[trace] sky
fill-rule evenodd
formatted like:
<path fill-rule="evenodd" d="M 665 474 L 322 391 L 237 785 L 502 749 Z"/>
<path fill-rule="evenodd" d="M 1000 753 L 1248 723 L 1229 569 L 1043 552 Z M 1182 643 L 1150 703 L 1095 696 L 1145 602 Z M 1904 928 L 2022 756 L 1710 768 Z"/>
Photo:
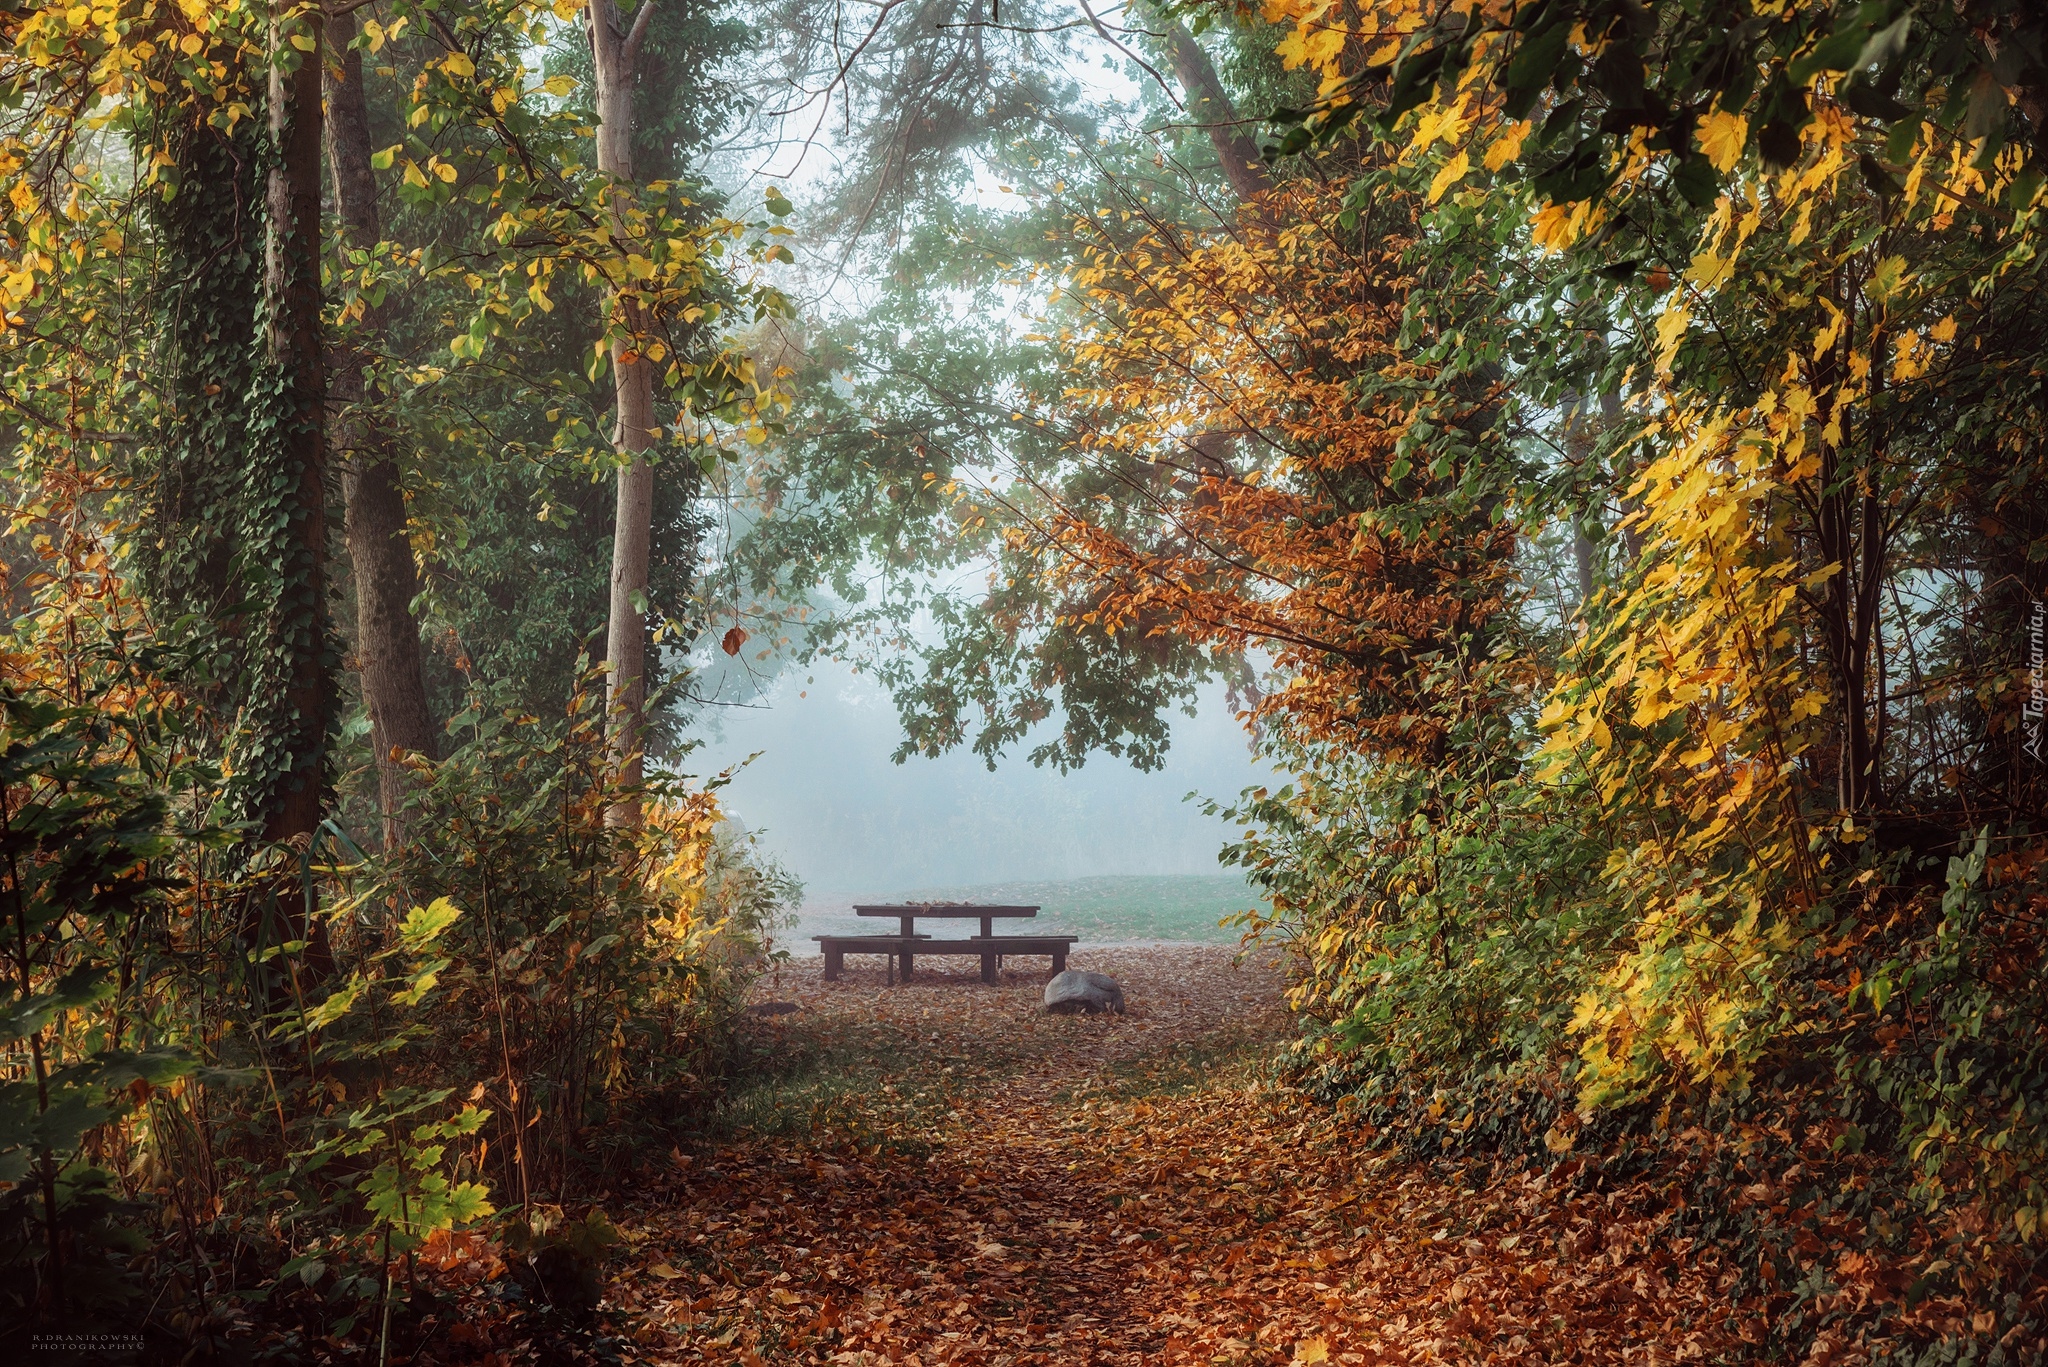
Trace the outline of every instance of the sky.
<path fill-rule="evenodd" d="M 1232 830 L 1182 797 L 1190 791 L 1225 799 L 1272 776 L 1249 753 L 1241 727 L 1216 691 L 1205 694 L 1198 719 L 1177 716 L 1167 768 L 1148 775 L 1100 755 L 1070 775 L 1010 758 L 992 773 L 969 751 L 891 763 L 900 735 L 894 706 L 880 686 L 840 665 L 821 661 L 813 671 L 784 675 L 755 708 L 721 708 L 717 736 L 680 766 L 692 774 L 711 775 L 760 751 L 722 794 L 728 811 L 761 834 L 762 843 L 806 884 L 807 899 L 833 893 L 879 896 L 941 886 L 1126 874 L 1217 874 L 1216 853 Z"/>

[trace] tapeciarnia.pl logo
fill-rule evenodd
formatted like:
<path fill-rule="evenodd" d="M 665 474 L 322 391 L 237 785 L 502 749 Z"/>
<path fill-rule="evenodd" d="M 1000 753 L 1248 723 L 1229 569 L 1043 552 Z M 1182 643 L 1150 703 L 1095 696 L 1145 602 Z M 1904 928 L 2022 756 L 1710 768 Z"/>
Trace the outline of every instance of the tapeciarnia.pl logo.
<path fill-rule="evenodd" d="M 2043 762 L 2044 714 L 2048 714 L 2048 606 L 2037 600 L 2031 606 L 2028 630 L 2028 692 L 2023 708 L 2026 737 L 2025 752 L 2037 762 Z"/>

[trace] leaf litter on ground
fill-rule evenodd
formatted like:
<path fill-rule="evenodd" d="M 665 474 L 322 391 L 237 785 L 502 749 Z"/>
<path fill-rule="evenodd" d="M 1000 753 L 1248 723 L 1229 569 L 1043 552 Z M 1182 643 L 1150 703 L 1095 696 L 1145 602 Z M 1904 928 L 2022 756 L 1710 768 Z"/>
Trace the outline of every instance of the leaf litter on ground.
<path fill-rule="evenodd" d="M 782 1070 L 775 1098 L 814 1097 L 801 1125 L 739 1125 L 650 1185 L 623 1221 L 633 1256 L 611 1281 L 606 1321 L 631 1362 L 658 1363 L 1014 1364 L 1560 1362 L 1723 1360 L 1764 1355 L 1763 1303 L 1735 1304 L 1722 1250 L 1667 1238 L 1668 1199 L 1646 1184 L 1573 1184 L 1574 1162 L 1493 1172 L 1481 1183 L 1371 1151 L 1342 1115 L 1275 1082 L 1267 1065 L 1293 1035 L 1276 956 L 1212 946 L 1092 951 L 1073 962 L 1118 977 L 1132 1004 L 1128 1016 L 1046 1016 L 1039 1007 L 1046 973 L 1008 973 L 992 988 L 968 971 L 920 968 L 909 983 L 890 985 L 881 970 L 854 969 L 833 985 L 800 961 L 758 991 L 798 1002 L 801 1011 L 747 1022 L 756 1054 Z"/>

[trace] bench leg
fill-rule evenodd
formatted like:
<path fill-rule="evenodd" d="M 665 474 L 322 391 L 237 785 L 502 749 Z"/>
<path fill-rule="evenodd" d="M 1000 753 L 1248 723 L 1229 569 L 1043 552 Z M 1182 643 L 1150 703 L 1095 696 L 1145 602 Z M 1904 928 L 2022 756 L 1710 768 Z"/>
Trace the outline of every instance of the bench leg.
<path fill-rule="evenodd" d="M 1067 948 L 1063 946 L 1055 948 L 1052 952 L 1052 961 L 1053 973 L 1056 975 L 1064 971 L 1066 967 Z"/>
<path fill-rule="evenodd" d="M 983 983 L 992 985 L 997 982 L 997 971 L 999 963 L 999 956 L 985 950 L 980 956 L 981 964 L 981 979 Z"/>
<path fill-rule="evenodd" d="M 907 983 L 912 976 L 913 951 L 907 946 L 900 951 L 900 977 L 902 981 Z"/>
<path fill-rule="evenodd" d="M 829 982 L 838 980 L 843 969 L 844 953 L 842 948 L 827 945 L 825 952 L 824 980 Z"/>

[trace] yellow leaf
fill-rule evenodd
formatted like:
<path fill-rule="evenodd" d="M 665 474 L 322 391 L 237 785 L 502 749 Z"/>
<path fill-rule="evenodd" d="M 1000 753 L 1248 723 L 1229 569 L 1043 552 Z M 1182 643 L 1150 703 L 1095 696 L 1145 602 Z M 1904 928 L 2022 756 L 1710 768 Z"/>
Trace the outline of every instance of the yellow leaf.
<path fill-rule="evenodd" d="M 1828 312 L 1831 320 L 1815 336 L 1812 352 L 1813 357 L 1817 360 L 1833 347 L 1839 338 L 1846 322 L 1846 313 L 1824 297 L 1818 301 Z"/>
<path fill-rule="evenodd" d="M 1570 245 L 1573 238 L 1572 223 L 1575 205 L 1553 203 L 1545 206 L 1535 214 L 1531 231 L 1532 239 L 1540 246 L 1553 250 L 1561 250 Z"/>
<path fill-rule="evenodd" d="M 1701 120 L 1696 132 L 1696 138 L 1700 147 L 1717 170 L 1725 173 L 1733 169 L 1741 156 L 1747 138 L 1747 120 L 1741 116 L 1716 110 Z"/>
<path fill-rule="evenodd" d="M 1464 177 L 1469 170 L 1470 160 L 1467 151 L 1461 150 L 1446 163 L 1433 178 L 1428 193 L 1428 203 L 1436 203 L 1448 189 Z"/>
<path fill-rule="evenodd" d="M 1294 1352 L 1293 1363 L 1305 1367 L 1309 1364 L 1328 1363 L 1330 1356 L 1327 1342 L 1324 1337 L 1318 1336 L 1296 1343 Z"/>
<path fill-rule="evenodd" d="M 442 68 L 451 76 L 465 78 L 473 76 L 475 71 L 474 64 L 466 54 L 458 51 L 449 55 L 442 63 Z"/>
<path fill-rule="evenodd" d="M 438 162 L 433 165 L 434 174 L 445 183 L 454 183 L 458 175 L 456 168 L 450 164 L 443 162 Z"/>
<path fill-rule="evenodd" d="M 1685 335 L 1690 323 L 1689 309 L 1675 300 L 1659 318 L 1657 325 L 1658 347 L 1657 366 L 1660 374 L 1669 375 L 1672 361 Z"/>
<path fill-rule="evenodd" d="M 201 51 L 204 46 L 204 41 L 198 34 L 188 33 L 181 37 L 178 44 L 180 52 L 188 56 L 195 55 Z"/>
<path fill-rule="evenodd" d="M 1907 262 L 1902 255 L 1892 255 L 1879 262 L 1866 288 L 1872 298 L 1881 302 L 1889 299 L 1900 292 L 1913 277 L 1907 272 Z"/>
<path fill-rule="evenodd" d="M 685 1275 L 664 1262 L 659 1262 L 646 1269 L 653 1275 L 664 1280 L 671 1280 L 679 1278 Z"/>
<path fill-rule="evenodd" d="M 1488 171 L 1497 171 L 1517 157 L 1533 126 L 1532 121 L 1524 120 L 1512 126 L 1499 136 L 1489 147 L 1482 161 Z"/>

